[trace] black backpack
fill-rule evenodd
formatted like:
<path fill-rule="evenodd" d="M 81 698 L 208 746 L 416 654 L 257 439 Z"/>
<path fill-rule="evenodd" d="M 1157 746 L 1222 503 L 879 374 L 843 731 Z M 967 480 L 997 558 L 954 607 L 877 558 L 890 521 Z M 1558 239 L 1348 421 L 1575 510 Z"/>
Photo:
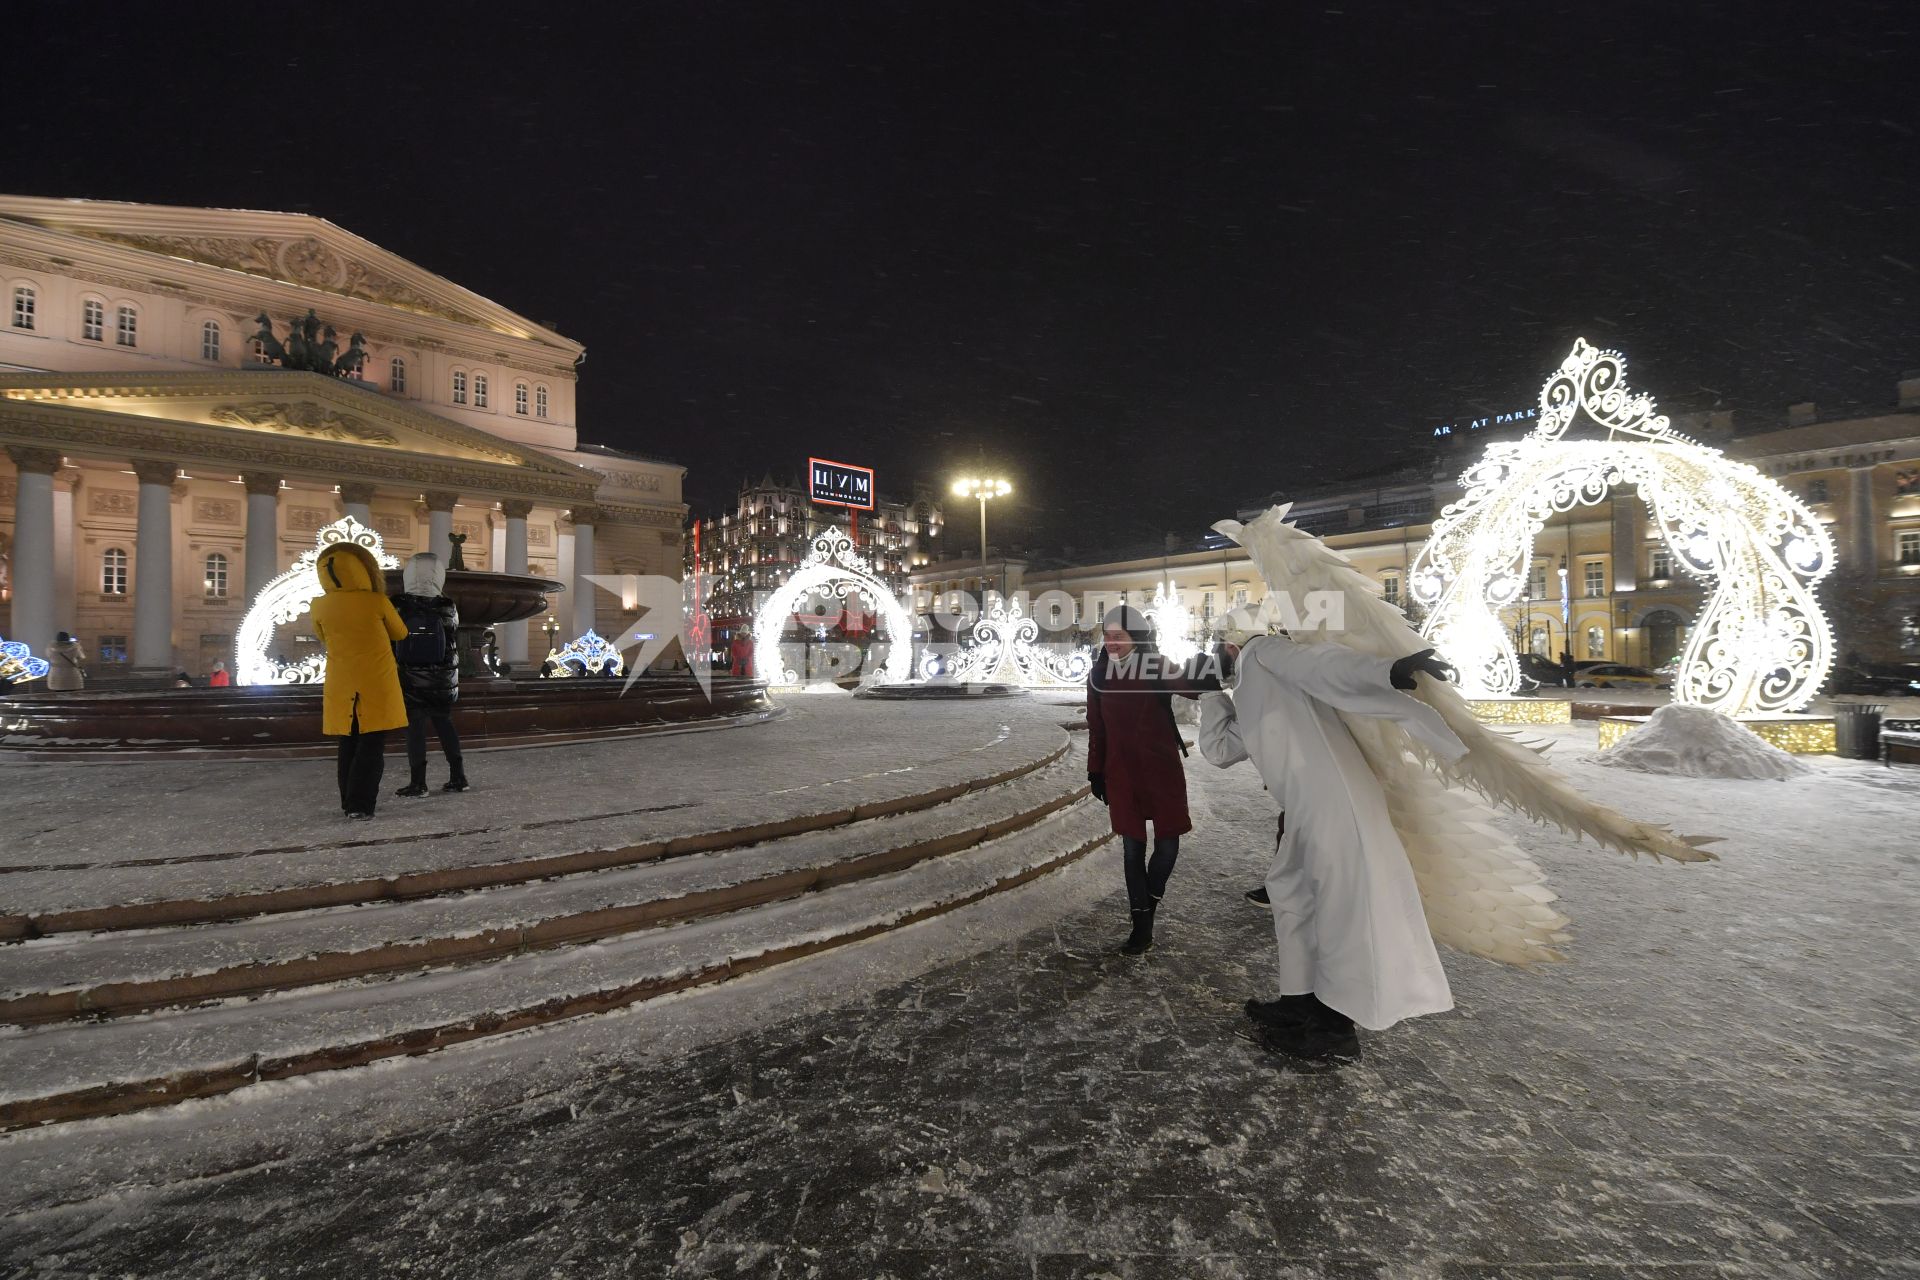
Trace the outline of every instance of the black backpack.
<path fill-rule="evenodd" d="M 400 664 L 408 666 L 440 666 L 448 662 L 448 647 L 444 620 L 438 610 L 410 600 L 402 603 L 399 612 L 409 634 L 395 645 L 396 658 Z"/>

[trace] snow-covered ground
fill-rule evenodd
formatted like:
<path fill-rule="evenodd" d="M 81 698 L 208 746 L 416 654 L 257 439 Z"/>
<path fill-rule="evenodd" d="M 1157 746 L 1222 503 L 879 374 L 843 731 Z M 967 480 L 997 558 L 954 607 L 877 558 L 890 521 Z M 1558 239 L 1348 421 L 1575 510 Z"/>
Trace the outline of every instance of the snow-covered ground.
<path fill-rule="evenodd" d="M 1777 781 L 1690 780 L 1600 767 L 1592 722 L 1538 728 L 1559 767 L 1607 803 L 1722 839 L 1713 865 L 1638 864 L 1509 817 L 1501 824 L 1540 860 L 1575 927 L 1569 964 L 1531 975 L 1448 955 L 1458 1010 L 1366 1037 L 1362 1064 L 1306 1071 L 1246 1040 L 1237 1002 L 1269 982 L 1271 927 L 1239 895 L 1259 880 L 1271 844 L 1272 804 L 1252 772 L 1188 762 L 1197 829 L 1185 843 L 1154 953 L 1137 962 L 1109 954 L 1126 929 L 1116 858 L 1103 853 L 987 905 L 712 990 L 512 1037 L 159 1111 L 0 1138 L 1 1255 L 47 1274 L 235 1275 L 1366 1276 L 1518 1275 L 1775 1277 L 1885 1274 L 1912 1263 L 1913 1187 L 1920 1173 L 1914 874 L 1920 862 L 1920 769 L 1813 757 L 1809 775 Z M 957 705 L 883 704 L 878 710 L 916 741 L 954 732 Z M 791 722 L 841 745 L 879 735 L 881 720 Z M 733 734 L 739 775 L 785 767 L 754 748 L 769 726 Z M 1000 702 L 984 715 L 1061 722 L 1060 707 Z M 835 701 L 821 716 L 864 715 L 862 704 Z"/>

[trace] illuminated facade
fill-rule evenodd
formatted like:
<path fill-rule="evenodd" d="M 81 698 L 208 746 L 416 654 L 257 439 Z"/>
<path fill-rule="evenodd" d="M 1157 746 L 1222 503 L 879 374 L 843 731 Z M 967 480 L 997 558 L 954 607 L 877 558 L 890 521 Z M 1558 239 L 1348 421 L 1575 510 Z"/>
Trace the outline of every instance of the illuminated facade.
<path fill-rule="evenodd" d="M 317 531 L 347 515 L 374 529 L 397 557 L 431 549 L 446 555 L 458 535 L 469 568 L 530 572 L 576 585 L 586 572 L 678 575 L 682 559 L 681 468 L 579 442 L 574 396 L 581 345 L 311 215 L 0 196 L 0 611 L 0 632 L 43 652 L 59 629 L 79 636 L 96 677 L 131 667 L 206 673 L 217 660 L 234 666 L 234 635 L 253 596 L 313 545 Z M 335 331 L 340 352 L 359 334 L 365 354 L 352 377 L 295 371 L 263 361 L 253 342 L 264 314 L 278 336 L 310 311 Z M 569 635 L 620 630 L 619 601 L 588 589 L 557 600 Z M 277 655 L 297 663 L 316 648 L 295 626 L 276 638 Z M 502 657 L 525 660 L 528 623 L 499 628 Z"/>

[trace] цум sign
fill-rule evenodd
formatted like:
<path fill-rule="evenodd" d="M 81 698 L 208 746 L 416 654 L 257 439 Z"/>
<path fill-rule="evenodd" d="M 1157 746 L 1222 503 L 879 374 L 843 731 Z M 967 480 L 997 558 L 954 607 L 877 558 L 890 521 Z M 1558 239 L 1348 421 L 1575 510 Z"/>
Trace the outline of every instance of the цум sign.
<path fill-rule="evenodd" d="M 809 457 L 809 498 L 814 503 L 870 510 L 874 508 L 874 473 L 873 469 Z"/>

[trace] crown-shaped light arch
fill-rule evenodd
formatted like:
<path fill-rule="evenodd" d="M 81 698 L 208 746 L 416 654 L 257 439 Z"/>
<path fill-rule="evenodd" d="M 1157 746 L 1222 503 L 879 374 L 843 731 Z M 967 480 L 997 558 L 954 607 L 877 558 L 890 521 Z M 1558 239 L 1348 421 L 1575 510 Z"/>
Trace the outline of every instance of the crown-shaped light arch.
<path fill-rule="evenodd" d="M 330 546 L 349 542 L 369 549 L 382 569 L 399 569 L 400 561 L 385 551 L 378 533 L 349 515 L 319 530 L 314 547 L 302 553 L 292 567 L 265 583 L 244 617 L 236 634 L 237 685 L 324 683 L 326 670 L 325 654 L 314 654 L 294 663 L 281 663 L 269 654 L 275 630 L 309 611 L 312 600 L 324 593 L 315 566 L 320 553 Z"/>
<path fill-rule="evenodd" d="M 1836 563 L 1831 536 L 1808 508 L 1756 469 L 1675 433 L 1650 396 L 1628 390 L 1622 355 L 1592 347 L 1582 337 L 1541 389 L 1539 426 L 1520 441 L 1494 443 L 1461 477 L 1464 496 L 1444 509 L 1410 574 L 1410 594 L 1428 613 L 1421 632 L 1460 670 L 1463 687 L 1482 696 L 1511 694 L 1519 683 L 1515 654 L 1495 611 L 1520 598 L 1536 538 L 1551 515 L 1601 501 L 1618 484 L 1635 486 L 1678 565 L 1710 587 L 1681 660 L 1674 699 L 1732 715 L 1775 714 L 1801 709 L 1815 696 L 1832 663 L 1832 636 L 1813 589 Z M 1582 412 L 1607 435 L 1596 440 L 1566 440 L 1567 430 Z"/>
<path fill-rule="evenodd" d="M 906 683 L 912 676 L 912 622 L 905 608 L 854 548 L 853 540 L 843 528 L 831 527 L 814 536 L 807 560 L 763 604 L 754 618 L 754 671 L 773 685 L 801 685 L 802 674 L 786 666 L 780 643 L 787 619 L 801 602 L 816 594 L 850 603 L 857 596 L 878 612 L 885 625 L 889 649 L 882 676 L 889 683 Z"/>

